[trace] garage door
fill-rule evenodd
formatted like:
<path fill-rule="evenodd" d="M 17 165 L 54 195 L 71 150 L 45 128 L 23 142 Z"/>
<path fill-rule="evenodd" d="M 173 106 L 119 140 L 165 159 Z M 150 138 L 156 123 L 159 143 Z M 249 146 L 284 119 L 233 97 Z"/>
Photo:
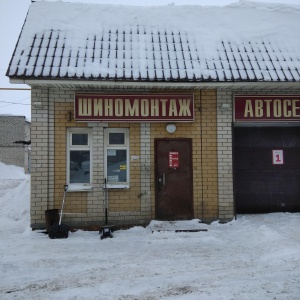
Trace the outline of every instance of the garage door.
<path fill-rule="evenodd" d="M 234 188 L 236 207 L 236 213 L 259 213 L 282 212 L 300 212 L 300 127 L 234 127 Z"/>

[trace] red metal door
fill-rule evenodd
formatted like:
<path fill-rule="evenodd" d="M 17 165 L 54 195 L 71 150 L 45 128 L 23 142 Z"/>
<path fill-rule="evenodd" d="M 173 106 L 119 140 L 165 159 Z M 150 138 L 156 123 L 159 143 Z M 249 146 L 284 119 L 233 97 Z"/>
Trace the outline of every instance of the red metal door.
<path fill-rule="evenodd" d="M 185 220 L 193 218 L 193 191 L 192 168 L 192 143 L 191 139 L 155 139 L 156 181 L 156 216 L 158 220 Z"/>

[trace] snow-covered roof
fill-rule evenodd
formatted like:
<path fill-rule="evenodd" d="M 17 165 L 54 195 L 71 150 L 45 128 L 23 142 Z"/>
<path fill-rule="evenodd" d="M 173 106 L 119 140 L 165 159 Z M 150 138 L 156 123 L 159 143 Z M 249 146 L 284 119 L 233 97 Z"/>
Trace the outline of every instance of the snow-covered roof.
<path fill-rule="evenodd" d="M 108 80 L 132 81 L 219 82 L 281 81 L 300 82 L 300 6 L 257 3 L 245 1 L 223 7 L 183 6 L 138 7 L 134 6 L 87 4 L 77 3 L 48 2 L 43 1 L 30 4 L 31 5 L 6 75 L 14 79 L 62 79 L 107 81 Z"/>

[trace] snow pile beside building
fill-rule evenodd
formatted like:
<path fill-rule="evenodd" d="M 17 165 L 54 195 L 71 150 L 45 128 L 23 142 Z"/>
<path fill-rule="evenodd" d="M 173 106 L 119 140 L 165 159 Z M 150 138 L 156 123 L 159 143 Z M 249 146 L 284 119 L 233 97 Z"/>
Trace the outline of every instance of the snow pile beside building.
<path fill-rule="evenodd" d="M 20 179 L 28 178 L 28 174 L 27 176 L 24 172 L 24 169 L 20 167 L 12 165 L 7 165 L 1 162 L 0 163 L 0 180 L 7 179 L 5 180 Z"/>
<path fill-rule="evenodd" d="M 26 175 L 23 168 L 11 165 L 6 165 L 0 162 L 0 226 L 1 230 L 5 230 L 7 233 L 15 231 L 22 232 L 29 229 L 30 209 L 30 175 Z"/>

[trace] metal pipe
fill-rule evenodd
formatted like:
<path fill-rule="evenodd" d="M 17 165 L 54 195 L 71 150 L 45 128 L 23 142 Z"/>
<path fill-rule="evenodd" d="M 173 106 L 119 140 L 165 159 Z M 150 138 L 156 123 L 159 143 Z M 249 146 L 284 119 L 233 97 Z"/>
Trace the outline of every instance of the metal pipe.
<path fill-rule="evenodd" d="M 105 177 L 104 181 L 105 197 L 105 225 L 108 225 L 108 201 L 107 186 L 107 180 Z"/>
<path fill-rule="evenodd" d="M 201 179 L 201 195 L 202 201 L 201 206 L 202 213 L 201 211 L 202 218 L 201 222 L 203 223 L 204 213 L 204 193 L 203 188 L 204 190 L 204 186 L 203 179 L 204 181 L 203 174 L 203 137 L 202 118 L 202 89 L 200 89 L 200 157 Z"/>

